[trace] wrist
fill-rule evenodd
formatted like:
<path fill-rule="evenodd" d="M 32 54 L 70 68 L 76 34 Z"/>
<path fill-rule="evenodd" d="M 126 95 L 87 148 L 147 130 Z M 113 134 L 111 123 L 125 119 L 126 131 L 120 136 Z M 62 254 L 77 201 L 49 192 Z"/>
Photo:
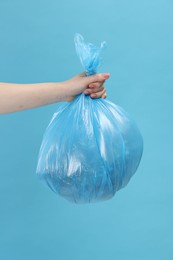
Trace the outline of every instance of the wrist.
<path fill-rule="evenodd" d="M 65 101 L 67 100 L 69 96 L 68 91 L 66 86 L 67 85 L 63 83 L 65 82 L 52 82 L 51 81 L 50 86 L 53 90 L 54 96 L 55 94 L 56 102 L 61 101 Z"/>
<path fill-rule="evenodd" d="M 77 91 L 74 84 L 72 84 L 74 83 L 70 81 L 72 80 L 68 80 L 60 83 L 61 85 L 61 89 L 63 94 L 63 98 L 64 100 L 69 102 L 73 100 L 73 98 L 77 95 Z"/>

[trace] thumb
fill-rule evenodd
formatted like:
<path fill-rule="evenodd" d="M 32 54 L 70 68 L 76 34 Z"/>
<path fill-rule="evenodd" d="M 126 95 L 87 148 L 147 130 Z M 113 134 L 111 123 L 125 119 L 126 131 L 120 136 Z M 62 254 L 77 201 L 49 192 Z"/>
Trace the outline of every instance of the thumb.
<path fill-rule="evenodd" d="M 104 81 L 110 77 L 110 74 L 108 73 L 103 73 L 99 74 L 95 74 L 90 76 L 88 76 L 86 78 L 88 85 L 95 82 L 100 82 Z"/>

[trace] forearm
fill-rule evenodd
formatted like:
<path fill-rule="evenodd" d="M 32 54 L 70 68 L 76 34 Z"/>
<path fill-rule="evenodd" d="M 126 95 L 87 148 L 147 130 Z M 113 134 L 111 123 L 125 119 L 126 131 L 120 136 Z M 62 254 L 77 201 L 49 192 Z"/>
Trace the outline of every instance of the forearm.
<path fill-rule="evenodd" d="M 0 83 L 0 114 L 14 112 L 32 108 L 41 106 L 46 105 L 60 101 L 62 101 L 66 99 L 69 93 L 68 94 L 68 89 L 63 83 L 59 83 L 55 82 L 57 83 L 47 83 L 25 84 L 18 84 Z"/>
<path fill-rule="evenodd" d="M 4 83 L 0 83 L 0 114 L 10 113 L 32 108 L 46 105 L 54 103 L 60 101 L 71 100 L 77 95 L 83 92 L 87 94 L 91 95 L 92 98 L 98 98 L 100 97 L 105 98 L 106 93 L 105 89 L 103 85 L 104 81 L 110 77 L 109 73 L 97 74 L 90 76 L 86 77 L 85 72 L 83 72 L 67 81 L 61 82 L 44 83 L 28 84 L 18 84 Z"/>

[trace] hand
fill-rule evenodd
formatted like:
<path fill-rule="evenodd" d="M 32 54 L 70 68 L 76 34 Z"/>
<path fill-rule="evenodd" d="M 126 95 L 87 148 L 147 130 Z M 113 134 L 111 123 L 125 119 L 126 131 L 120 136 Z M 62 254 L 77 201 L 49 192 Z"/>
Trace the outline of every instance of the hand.
<path fill-rule="evenodd" d="M 86 76 L 86 74 L 87 73 L 83 72 L 73 78 L 69 80 L 64 82 L 68 87 L 70 96 L 65 100 L 70 101 L 72 101 L 76 95 L 80 94 L 80 93 L 84 92 L 84 94 L 92 96 L 90 97 L 92 98 L 106 98 L 106 90 L 104 84 L 105 80 L 107 80 L 110 76 L 110 74 L 108 73 L 97 74 L 90 76 Z M 73 94 L 71 96 L 71 93 L 75 93 Z"/>
<path fill-rule="evenodd" d="M 91 83 L 88 87 L 84 92 L 85 95 L 90 95 L 91 98 L 106 98 L 107 94 L 106 96 L 106 89 L 104 85 L 104 83 L 105 81 L 101 82 L 99 82 Z"/>

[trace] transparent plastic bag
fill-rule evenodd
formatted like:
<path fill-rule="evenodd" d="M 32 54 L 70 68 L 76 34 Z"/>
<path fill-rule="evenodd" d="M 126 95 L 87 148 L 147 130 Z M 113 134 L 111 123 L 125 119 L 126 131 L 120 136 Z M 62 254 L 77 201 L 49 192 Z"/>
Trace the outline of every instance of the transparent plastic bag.
<path fill-rule="evenodd" d="M 135 172 L 139 164 L 142 155 L 143 147 L 143 142 L 142 137 L 135 123 L 125 111 L 120 107 L 105 99 L 93 99 L 83 93 L 78 96 L 70 103 L 64 105 L 60 105 L 57 111 L 54 115 L 45 132 L 39 154 L 37 169 L 37 175 L 46 182 L 52 190 L 68 200 L 77 203 L 88 203 L 112 198 L 117 191 L 127 185 L 130 179 Z M 88 75 L 96 73 L 97 69 L 101 62 L 101 53 L 105 46 L 103 42 L 99 48 L 89 43 L 85 43 L 81 35 L 76 34 L 75 39 L 76 50 L 82 64 Z"/>

